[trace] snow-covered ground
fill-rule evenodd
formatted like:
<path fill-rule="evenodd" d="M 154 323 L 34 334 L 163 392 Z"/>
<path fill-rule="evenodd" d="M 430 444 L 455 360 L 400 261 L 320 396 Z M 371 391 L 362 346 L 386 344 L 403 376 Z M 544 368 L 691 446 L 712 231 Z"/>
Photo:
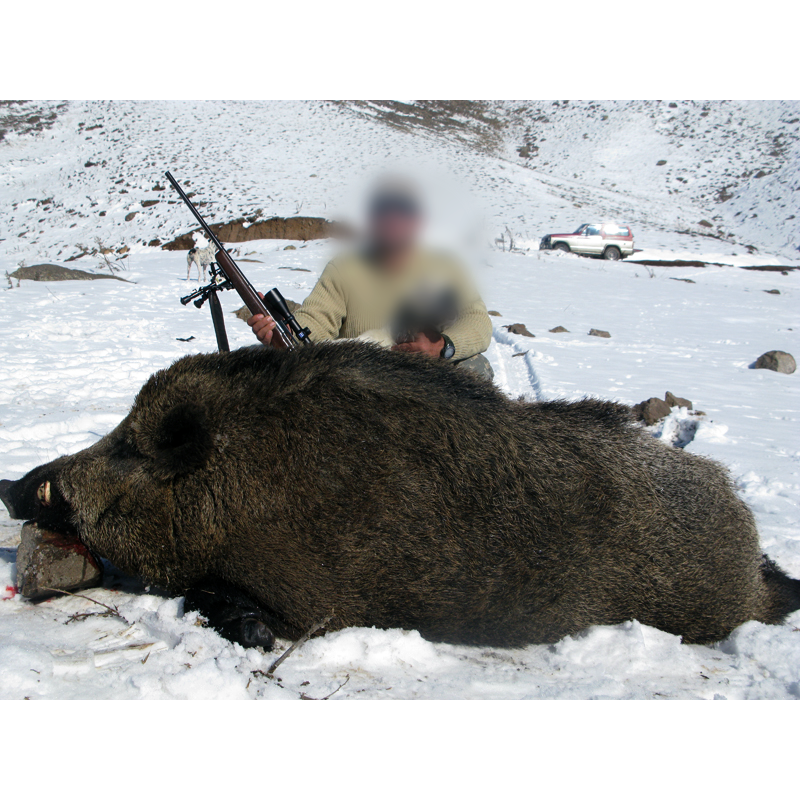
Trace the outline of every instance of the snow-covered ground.
<path fill-rule="evenodd" d="M 165 240 L 189 228 L 186 210 L 163 199 L 125 224 L 131 206 L 92 173 L 124 180 L 139 203 L 167 166 L 191 179 L 199 199 L 222 198 L 213 219 L 223 221 L 263 207 L 264 215 L 325 213 L 325 195 L 335 196 L 364 164 L 374 165 L 390 152 L 427 159 L 470 176 L 494 232 L 502 232 L 528 198 L 548 229 L 552 215 L 574 226 L 605 210 L 589 183 L 582 189 L 597 205 L 567 214 L 568 201 L 546 192 L 533 171 L 447 140 L 395 130 L 359 112 L 316 104 L 275 106 L 236 105 L 237 137 L 211 144 L 223 121 L 200 114 L 203 104 L 126 104 L 113 127 L 114 107 L 81 103 L 63 111 L 51 128 L 36 134 L 9 134 L 0 148 L 2 222 L 0 272 L 46 260 L 60 262 L 97 236 L 111 247 L 130 246 L 123 281 L 11 282 L 0 293 L 0 477 L 16 478 L 38 464 L 89 445 L 120 421 L 145 378 L 181 355 L 215 349 L 209 313 L 177 302 L 196 282 L 185 282 L 185 253 L 167 253 L 140 244 L 153 237 Z M 320 698 L 376 698 L 661 698 L 800 698 L 800 612 L 779 627 L 750 622 L 715 647 L 682 645 L 677 637 L 634 623 L 592 629 L 553 645 L 512 650 L 441 646 L 408 631 L 346 630 L 310 641 L 285 661 L 272 680 L 262 675 L 277 655 L 241 649 L 182 615 L 182 602 L 110 570 L 103 587 L 85 594 L 118 610 L 120 617 L 100 615 L 107 609 L 80 598 L 58 598 L 34 606 L 13 593 L 14 563 L 20 525 L 0 510 L 0 695 L 7 698 Z M 666 268 L 607 263 L 558 253 L 491 251 L 473 264 L 487 304 L 499 313 L 489 354 L 502 390 L 536 399 L 593 395 L 634 403 L 669 391 L 692 400 L 706 415 L 690 419 L 677 411 L 663 426 L 664 439 L 696 429 L 687 450 L 717 459 L 730 468 L 743 496 L 755 511 L 765 551 L 793 576 L 800 577 L 800 376 L 748 369 L 761 352 L 778 348 L 800 356 L 800 272 L 753 272 L 732 267 Z M 287 298 L 304 299 L 337 244 L 260 241 L 237 246 L 240 263 L 258 287 L 278 286 Z M 759 239 L 757 255 L 740 245 L 655 227 L 637 229 L 638 245 L 674 257 L 726 263 L 794 263 L 780 228 L 771 253 Z M 240 304 L 233 292 L 223 297 L 232 347 L 253 343 L 249 329 L 231 314 Z M 100 129 L 128 143 L 124 164 L 92 146 Z M 502 326 L 523 322 L 536 338 L 512 335 Z M 669 211 L 677 219 L 694 200 L 678 197 Z M 86 256 L 67 266 L 95 269 L 98 258 Z M 37 199 L 52 197 L 55 210 L 35 210 Z M 587 336 L 590 327 L 610 331 L 610 340 Z M 81 167 L 105 155 L 107 167 Z M 86 132 L 94 113 L 104 128 Z M 570 332 L 550 334 L 560 324 Z"/>

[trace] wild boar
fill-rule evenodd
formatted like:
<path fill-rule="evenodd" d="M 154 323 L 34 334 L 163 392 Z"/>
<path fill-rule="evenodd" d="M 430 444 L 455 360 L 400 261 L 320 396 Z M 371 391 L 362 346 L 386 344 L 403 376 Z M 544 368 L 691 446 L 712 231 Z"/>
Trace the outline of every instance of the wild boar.
<path fill-rule="evenodd" d="M 385 351 L 373 345 L 353 342 L 311 346 L 294 353 L 254 347 L 227 354 L 189 356 L 154 374 L 141 389 L 127 418 L 95 445 L 37 468 L 16 482 L 2 481 L 0 495 L 14 518 L 36 519 L 40 526 L 74 536 L 122 570 L 187 596 L 187 606 L 201 609 L 217 629 L 236 642 L 271 646 L 274 634 L 293 639 L 330 614 L 329 630 L 350 626 L 415 629 L 433 641 L 509 647 L 551 642 L 590 626 L 636 619 L 696 643 L 718 641 L 748 619 L 776 624 L 800 605 L 800 585 L 762 555 L 752 514 L 735 493 L 727 472 L 714 462 L 659 443 L 633 424 L 629 407 L 595 400 L 532 403 L 508 398 L 489 383 L 443 361 Z"/>

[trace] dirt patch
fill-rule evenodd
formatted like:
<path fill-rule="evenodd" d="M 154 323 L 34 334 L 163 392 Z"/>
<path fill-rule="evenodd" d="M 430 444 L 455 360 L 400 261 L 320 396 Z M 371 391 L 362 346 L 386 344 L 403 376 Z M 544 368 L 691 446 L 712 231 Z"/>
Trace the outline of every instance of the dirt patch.
<path fill-rule="evenodd" d="M 67 268 L 62 266 L 49 264 L 40 264 L 31 266 L 20 267 L 8 276 L 11 278 L 19 280 L 46 281 L 87 280 L 106 279 L 113 279 L 131 283 L 125 279 L 112 275 L 90 273 L 82 270 Z"/>
<path fill-rule="evenodd" d="M 800 267 L 796 266 L 763 265 L 756 266 L 750 266 L 742 267 L 742 269 L 754 271 L 775 272 L 780 272 L 786 274 L 791 271 L 794 271 L 800 269 Z"/>
<path fill-rule="evenodd" d="M 345 238 L 352 232 L 343 224 L 317 217 L 292 217 L 288 218 L 274 217 L 269 219 L 256 222 L 243 218 L 226 223 L 216 223 L 209 226 L 216 236 L 224 243 L 233 244 L 264 239 L 284 239 L 305 241 L 330 238 Z M 162 245 L 162 250 L 188 250 L 195 246 L 193 237 L 193 233 L 200 233 L 200 229 L 196 229 Z"/>
<path fill-rule="evenodd" d="M 706 262 L 691 260 L 651 260 L 647 259 L 635 260 L 628 258 L 624 263 L 637 264 L 646 266 L 661 267 L 683 267 L 704 268 L 710 266 L 736 268 L 732 265 L 716 262 Z M 738 267 L 742 269 L 754 271 L 777 272 L 786 272 L 800 269 L 800 267 L 794 266 L 766 265 L 758 265 L 756 266 L 750 266 Z"/>
<path fill-rule="evenodd" d="M 710 265 L 706 262 L 690 260 L 656 260 L 648 259 L 636 260 L 626 259 L 624 263 L 630 263 L 648 266 L 671 267 L 690 267 L 703 268 Z M 724 266 L 720 264 L 713 264 L 717 266 Z"/>

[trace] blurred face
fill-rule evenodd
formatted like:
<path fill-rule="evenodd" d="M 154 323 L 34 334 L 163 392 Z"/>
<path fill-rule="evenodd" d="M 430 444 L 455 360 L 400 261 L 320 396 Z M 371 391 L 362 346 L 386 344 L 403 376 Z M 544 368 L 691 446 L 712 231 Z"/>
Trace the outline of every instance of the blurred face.
<path fill-rule="evenodd" d="M 419 211 L 414 202 L 408 198 L 398 197 L 384 197 L 376 200 L 373 204 L 370 212 L 369 225 L 369 234 L 372 245 L 380 252 L 386 254 L 395 254 L 406 250 L 415 244 L 419 233 L 421 220 Z"/>

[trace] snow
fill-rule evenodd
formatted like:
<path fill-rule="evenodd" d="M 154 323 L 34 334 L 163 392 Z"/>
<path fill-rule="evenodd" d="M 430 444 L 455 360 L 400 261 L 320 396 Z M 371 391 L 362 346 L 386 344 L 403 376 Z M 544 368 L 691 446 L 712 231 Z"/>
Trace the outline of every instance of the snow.
<path fill-rule="evenodd" d="M 209 313 L 177 302 L 198 282 L 185 280 L 185 253 L 148 248 L 140 242 L 177 235 L 189 227 L 188 211 L 163 201 L 124 224 L 132 202 L 144 200 L 167 166 L 213 203 L 214 219 L 231 219 L 263 206 L 265 215 L 325 213 L 329 197 L 346 195 L 346 182 L 389 152 L 452 168 L 473 182 L 476 203 L 486 208 L 489 234 L 523 229 L 517 213 L 530 196 L 525 225 L 531 243 L 543 233 L 611 213 L 590 175 L 571 181 L 597 205 L 576 210 L 551 187 L 568 183 L 450 141 L 386 128 L 375 116 L 322 104 L 229 104 L 226 117 L 215 104 L 129 104 L 119 104 L 125 116 L 115 121 L 112 105 L 72 104 L 50 128 L 36 135 L 10 134 L 0 148 L 3 218 L 0 271 L 13 271 L 19 262 L 61 261 L 98 236 L 110 245 L 130 245 L 125 281 L 11 282 L 0 294 L 0 409 L 0 475 L 15 479 L 39 464 L 90 445 L 120 421 L 146 377 L 182 355 L 215 349 Z M 635 622 L 593 628 L 555 644 L 513 650 L 460 647 L 427 642 L 415 631 L 350 629 L 308 641 L 268 679 L 264 674 L 287 642 L 270 655 L 232 645 L 182 611 L 182 601 L 110 569 L 103 587 L 84 594 L 117 610 L 118 616 L 83 598 L 62 597 L 34 605 L 14 594 L 14 563 L 20 525 L 1 510 L 0 523 L 0 698 L 242 698 L 287 699 L 470 698 L 799 698 L 800 692 L 800 612 L 778 627 L 749 622 L 716 646 L 683 645 L 678 638 Z M 489 355 L 502 391 L 535 399 L 592 395 L 633 404 L 668 391 L 691 400 L 704 417 L 677 408 L 653 433 L 728 466 L 757 519 L 765 552 L 793 576 L 800 577 L 800 390 L 797 377 L 748 368 L 763 351 L 778 349 L 800 354 L 800 272 L 756 272 L 729 266 L 670 268 L 606 262 L 531 249 L 524 253 L 483 250 L 472 266 L 488 307 L 498 311 Z M 744 265 L 794 263 L 777 216 L 774 250 L 762 228 L 758 254 L 747 253 L 749 226 L 739 245 L 668 230 L 668 222 L 688 213 L 692 197 L 667 194 L 638 210 L 637 245 L 664 258 Z M 241 265 L 258 288 L 276 287 L 296 302 L 306 297 L 337 244 L 259 241 L 236 246 Z M 231 315 L 241 302 L 231 292 L 222 297 L 232 348 L 254 343 L 248 327 Z M 122 151 L 97 143 L 98 131 L 118 128 Z M 131 200 L 107 193 L 117 173 L 129 183 Z M 513 335 L 502 326 L 523 322 L 536 338 Z M 58 206 L 49 212 L 24 199 L 51 197 Z M 98 258 L 86 256 L 66 266 L 97 269 Z M 236 138 L 213 138 L 232 117 Z M 610 340 L 588 336 L 590 327 L 610 331 Z M 645 221 L 658 208 L 669 211 L 658 224 Z M 105 127 L 77 134 L 77 121 Z M 563 152 L 583 138 L 577 126 Z M 770 125 L 788 110 L 765 113 Z M 109 167 L 82 168 L 90 158 Z M 109 212 L 99 219 L 91 203 Z M 561 324 L 569 333 L 548 333 Z"/>

